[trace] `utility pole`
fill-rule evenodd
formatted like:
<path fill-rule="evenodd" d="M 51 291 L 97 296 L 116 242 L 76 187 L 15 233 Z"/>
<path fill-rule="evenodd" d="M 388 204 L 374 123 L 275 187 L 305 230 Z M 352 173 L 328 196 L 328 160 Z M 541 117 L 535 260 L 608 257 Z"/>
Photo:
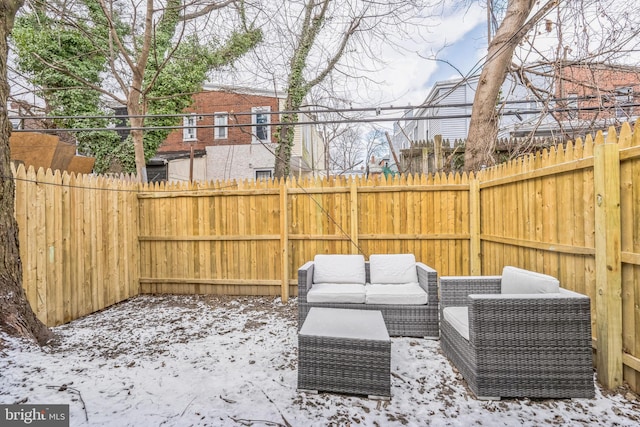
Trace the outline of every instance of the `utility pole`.
<path fill-rule="evenodd" d="M 492 1 L 494 0 L 487 0 L 487 46 L 490 44 L 492 36 L 491 26 L 492 8 Z"/>
<path fill-rule="evenodd" d="M 194 143 L 190 144 L 190 153 L 189 172 L 189 182 L 191 183 L 193 182 L 194 162 L 194 151 L 193 144 Z"/>
<path fill-rule="evenodd" d="M 393 145 L 392 140 L 389 134 L 389 132 L 385 132 L 385 135 L 395 162 L 399 173 L 402 173 L 400 164 Z"/>

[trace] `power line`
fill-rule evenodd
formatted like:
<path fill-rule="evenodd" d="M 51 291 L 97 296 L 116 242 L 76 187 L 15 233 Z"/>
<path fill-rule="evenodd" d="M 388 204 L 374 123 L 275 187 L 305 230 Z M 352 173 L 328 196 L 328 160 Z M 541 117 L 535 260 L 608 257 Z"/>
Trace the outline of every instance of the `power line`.
<path fill-rule="evenodd" d="M 141 131 L 162 130 L 192 129 L 231 128 L 262 127 L 272 127 L 282 126 L 284 122 L 271 122 L 267 123 L 242 123 L 222 125 L 211 124 L 203 125 L 148 126 L 142 127 L 121 126 L 115 127 L 73 128 L 29 129 L 14 129 L 13 132 L 39 132 L 43 133 L 70 132 L 120 131 L 143 130 Z M 294 126 L 325 124 L 342 124 L 388 122 L 413 121 L 423 121 L 449 119 L 470 118 L 472 113 L 463 113 L 459 114 L 438 114 L 423 116 L 384 117 L 360 118 L 351 119 L 347 118 L 299 121 L 286 124 Z M 498 116 L 515 116 L 519 118 L 523 116 L 544 114 L 599 111 L 609 108 L 626 108 L 639 107 L 640 103 L 622 103 L 606 107 L 600 105 L 568 108 L 549 108 L 523 109 L 502 111 Z M 439 108 L 469 107 L 474 104 L 449 104 L 449 107 L 435 106 Z M 567 98 L 574 102 L 576 98 Z M 535 101 L 524 101 L 529 104 Z"/>
<path fill-rule="evenodd" d="M 305 115 L 312 114 L 342 113 L 357 112 L 376 112 L 377 115 L 384 111 L 410 110 L 436 108 L 445 108 L 472 107 L 474 103 L 461 103 L 441 104 L 433 102 L 426 104 L 424 103 L 416 105 L 364 107 L 356 108 L 321 108 L 311 109 L 289 110 L 251 112 L 238 112 L 230 111 L 226 112 L 206 113 L 188 112 L 177 114 L 157 114 L 135 115 L 81 115 L 71 116 L 55 115 L 33 116 L 9 116 L 9 120 L 35 120 L 98 119 L 102 119 L 125 120 L 131 118 L 181 118 L 193 116 L 204 117 L 213 117 L 226 114 L 232 116 L 250 116 L 258 114 L 265 115 L 282 115 L 301 114 Z M 547 102 L 572 102 L 599 99 L 607 96 L 605 95 L 586 95 L 580 97 L 550 98 Z M 534 100 L 507 100 L 500 103 L 506 105 L 527 104 L 540 101 Z"/>

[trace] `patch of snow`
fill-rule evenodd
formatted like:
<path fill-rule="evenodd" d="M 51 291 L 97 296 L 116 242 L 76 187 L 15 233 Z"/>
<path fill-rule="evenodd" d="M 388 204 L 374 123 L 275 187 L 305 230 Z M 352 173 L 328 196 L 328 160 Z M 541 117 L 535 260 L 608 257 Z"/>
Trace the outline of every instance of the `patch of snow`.
<path fill-rule="evenodd" d="M 297 391 L 297 309 L 295 298 L 284 305 L 279 299 L 251 297 L 170 296 L 140 296 L 54 329 L 57 342 L 42 348 L 30 343 L 3 335 L 4 347 L 0 346 L 0 403 L 70 404 L 71 426 L 186 426 L 281 425 L 302 426 L 349 425 L 374 426 L 405 425 L 458 426 L 481 425 L 501 426 L 580 425 L 635 426 L 640 422 L 640 403 L 632 393 L 603 391 L 598 385 L 595 399 L 478 401 L 466 390 L 464 382 L 441 353 L 438 341 L 409 338 L 392 338 L 392 398 L 388 403 L 360 397 L 327 393 L 313 394 Z"/>

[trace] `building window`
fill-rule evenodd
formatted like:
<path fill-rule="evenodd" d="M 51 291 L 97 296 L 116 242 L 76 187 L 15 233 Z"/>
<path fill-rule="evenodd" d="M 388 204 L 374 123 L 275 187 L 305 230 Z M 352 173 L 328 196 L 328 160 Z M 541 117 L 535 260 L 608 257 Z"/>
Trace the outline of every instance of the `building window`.
<path fill-rule="evenodd" d="M 214 116 L 215 123 L 214 126 L 214 139 L 228 139 L 228 113 L 215 113 Z"/>
<path fill-rule="evenodd" d="M 255 178 L 256 180 L 265 179 L 271 179 L 272 177 L 272 170 L 268 169 L 266 170 L 256 170 L 255 173 Z"/>
<path fill-rule="evenodd" d="M 270 120 L 270 109 L 269 105 L 264 107 L 252 107 L 252 135 L 253 133 L 252 141 L 253 143 L 270 142 L 270 137 L 271 127 L 269 126 Z"/>
<path fill-rule="evenodd" d="M 619 87 L 615 89 L 615 99 L 616 117 L 621 118 L 630 117 L 633 113 L 633 107 L 627 105 L 633 102 L 633 87 Z"/>
<path fill-rule="evenodd" d="M 196 123 L 196 114 L 192 114 L 183 118 L 183 141 L 192 141 L 197 140 Z"/>

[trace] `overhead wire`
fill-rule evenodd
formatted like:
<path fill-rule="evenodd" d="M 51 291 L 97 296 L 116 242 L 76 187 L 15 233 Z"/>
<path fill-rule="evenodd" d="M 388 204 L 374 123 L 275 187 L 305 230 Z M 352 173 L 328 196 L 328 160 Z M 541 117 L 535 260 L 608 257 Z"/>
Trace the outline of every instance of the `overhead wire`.
<path fill-rule="evenodd" d="M 138 193 L 145 192 L 149 190 L 143 190 L 139 188 L 135 190 L 129 189 L 106 188 L 96 187 L 91 187 L 76 185 L 59 183 L 40 181 L 32 179 L 0 175 L 0 179 L 34 183 L 40 185 L 44 185 L 68 188 L 86 189 L 91 190 L 111 192 Z M 237 188 L 239 184 L 230 184 L 217 187 L 215 190 L 227 189 L 232 188 Z M 171 193 L 183 192 L 186 190 L 173 190 L 165 189 L 164 192 Z M 133 179 L 129 181 L 133 184 L 140 184 Z M 99 177 L 110 178 L 109 175 L 99 175 Z M 113 179 L 118 179 L 118 177 L 114 175 Z M 203 189 L 196 189 L 193 191 L 200 191 Z"/>
<path fill-rule="evenodd" d="M 329 113 L 368 112 L 377 112 L 376 116 L 383 112 L 401 110 L 401 111 L 421 109 L 441 108 L 469 107 L 473 106 L 473 102 L 443 104 L 433 101 L 429 104 L 424 103 L 417 105 L 385 106 L 346 108 L 326 108 L 287 110 L 261 111 L 260 114 L 269 115 L 281 115 L 304 114 L 302 115 Z M 12 120 L 56 120 L 79 119 L 103 119 L 124 120 L 132 118 L 182 118 L 194 115 L 200 117 L 213 117 L 226 112 L 218 112 L 212 113 L 196 113 L 188 112 L 176 114 L 115 115 L 76 115 L 72 116 L 54 115 L 18 115 L 8 116 Z M 603 98 L 601 95 L 585 95 L 579 97 L 551 98 L 549 102 L 579 101 Z M 251 116 L 256 114 L 256 112 L 244 112 L 228 111 L 227 114 L 234 116 Z M 504 104 L 525 104 L 535 102 L 535 100 L 506 100 Z M 78 127 L 78 131 L 88 130 L 87 129 Z M 104 128 L 111 130 L 120 128 Z"/>
<path fill-rule="evenodd" d="M 413 121 L 422 121 L 438 119 L 446 119 L 467 118 L 471 117 L 471 113 L 462 113 L 458 114 L 438 114 L 423 116 L 379 117 L 347 119 L 330 119 L 298 121 L 294 123 L 276 122 L 263 123 L 258 126 L 275 127 L 284 125 L 295 126 L 325 124 L 342 124 L 388 122 Z M 31 128 L 13 129 L 13 132 L 32 132 L 36 131 L 43 133 L 76 132 L 115 131 L 148 130 L 204 129 L 219 128 L 240 128 L 255 127 L 256 123 L 238 123 L 234 124 L 218 125 L 213 124 L 201 125 L 145 126 L 136 127 L 128 126 L 84 128 L 47 128 L 43 129 Z M 545 108 L 508 110 L 500 112 L 501 116 L 517 116 L 537 114 L 547 114 L 573 112 L 599 111 L 605 108 L 612 108 L 616 107 L 627 108 L 640 106 L 640 103 L 630 102 L 616 105 L 604 106 L 600 105 L 575 107 Z M 426 108 L 461 108 L 473 104 L 448 104 L 448 107 L 435 106 Z M 564 98 L 574 103 L 580 98 Z M 538 103 L 534 99 L 520 103 Z"/>

